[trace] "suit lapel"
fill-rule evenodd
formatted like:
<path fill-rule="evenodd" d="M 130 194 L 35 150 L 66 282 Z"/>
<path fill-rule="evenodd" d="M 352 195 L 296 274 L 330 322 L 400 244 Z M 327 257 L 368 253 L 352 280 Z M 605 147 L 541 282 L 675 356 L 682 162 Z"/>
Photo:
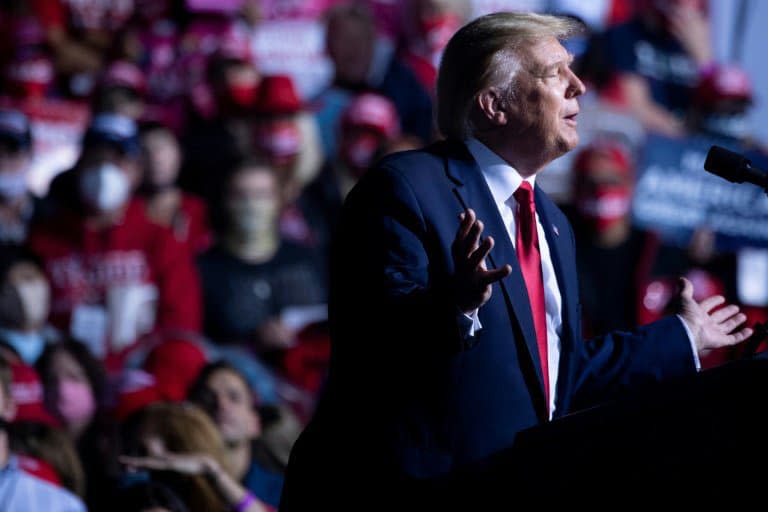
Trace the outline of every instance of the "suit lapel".
<path fill-rule="evenodd" d="M 573 256 L 567 235 L 570 228 L 562 223 L 562 216 L 554 215 L 554 206 L 544 193 L 537 187 L 535 196 L 537 211 L 541 223 L 544 230 L 562 299 L 562 309 L 564 332 L 566 326 L 572 325 L 570 316 L 574 314 L 572 308 L 576 306 L 578 293 L 576 286 L 572 279 L 566 274 L 565 269 L 572 268 L 575 260 Z"/>
<path fill-rule="evenodd" d="M 453 155 L 446 158 L 446 171 L 455 185 L 454 190 L 462 208 L 472 208 L 485 225 L 483 236 L 493 236 L 495 243 L 487 263 L 495 269 L 509 263 L 512 268 L 511 274 L 501 282 L 502 292 L 522 332 L 528 355 L 533 367 L 541 394 L 541 401 L 544 402 L 543 381 L 533 320 L 527 291 L 515 250 L 486 181 L 474 160 L 462 143 L 462 151 L 452 150 Z"/>

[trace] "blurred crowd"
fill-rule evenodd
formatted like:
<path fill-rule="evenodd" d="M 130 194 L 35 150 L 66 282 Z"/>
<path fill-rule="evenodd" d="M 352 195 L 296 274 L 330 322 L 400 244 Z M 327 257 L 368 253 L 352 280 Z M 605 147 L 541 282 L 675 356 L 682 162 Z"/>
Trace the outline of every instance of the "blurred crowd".
<path fill-rule="evenodd" d="M 375 161 L 392 152 L 417 148 L 438 139 L 432 113 L 439 58 L 450 36 L 471 17 L 497 10 L 533 9 L 575 17 L 585 26 L 582 34 L 564 43 L 575 56 L 574 67 L 589 87 L 580 115 L 581 149 L 554 163 L 539 180 L 569 215 L 576 229 L 583 312 L 588 336 L 652 321 L 669 312 L 677 275 L 688 275 L 700 297 L 719 293 L 742 305 L 753 323 L 767 320 L 768 256 L 747 244 L 723 251 L 716 230 L 702 224 L 681 244 L 633 221 L 632 204 L 648 133 L 682 141 L 701 135 L 764 153 L 745 120 L 755 98 L 749 73 L 734 64 L 714 61 L 707 0 L 597 0 L 593 2 L 497 0 L 323 0 L 5 0 L 0 3 L 0 311 L 0 510 L 167 510 L 171 511 L 276 510 L 290 447 L 314 409 L 330 355 L 327 303 L 330 281 L 327 269 L 334 227 L 346 194 Z M 738 349 L 712 354 L 702 363 L 710 367 L 741 356 Z"/>

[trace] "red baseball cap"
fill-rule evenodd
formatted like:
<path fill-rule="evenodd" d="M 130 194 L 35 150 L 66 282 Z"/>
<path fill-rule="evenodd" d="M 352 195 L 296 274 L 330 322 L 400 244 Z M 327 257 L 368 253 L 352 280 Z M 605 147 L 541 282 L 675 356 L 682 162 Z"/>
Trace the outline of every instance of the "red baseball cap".
<path fill-rule="evenodd" d="M 589 165 L 590 159 L 596 156 L 602 156 L 606 158 L 615 165 L 618 170 L 625 174 L 631 174 L 633 171 L 633 166 L 630 154 L 627 148 L 617 141 L 606 139 L 601 139 L 593 142 L 576 155 L 573 165 L 573 170 L 577 173 L 581 173 L 590 170 Z"/>
<path fill-rule="evenodd" d="M 373 93 L 363 93 L 354 98 L 345 110 L 342 116 L 342 124 L 343 128 L 354 127 L 370 128 L 386 138 L 392 138 L 399 134 L 400 128 L 398 115 L 394 104 L 386 97 Z"/>
<path fill-rule="evenodd" d="M 256 104 L 256 111 L 260 113 L 277 115 L 280 114 L 293 114 L 302 110 L 302 105 L 292 79 L 286 75 L 270 75 L 262 78 L 259 87 L 258 98 Z"/>
<path fill-rule="evenodd" d="M 11 395 L 16 405 L 16 414 L 12 421 L 30 421 L 43 423 L 55 427 L 60 427 L 60 422 L 44 408 L 44 390 L 40 379 L 34 368 L 21 362 L 12 362 L 11 367 L 12 374 Z"/>
<path fill-rule="evenodd" d="M 120 422 L 135 412 L 154 402 L 160 401 L 162 398 L 157 387 L 156 379 L 149 373 L 140 369 L 126 369 L 121 372 L 116 382 L 117 396 L 117 403 L 114 412 L 115 418 Z"/>
<path fill-rule="evenodd" d="M 200 371 L 208 361 L 205 352 L 194 342 L 186 340 L 169 340 L 161 343 L 150 351 L 144 364 L 144 369 L 154 377 L 157 391 L 162 399 L 176 401 L 185 400 L 189 386 L 197 377 Z"/>
<path fill-rule="evenodd" d="M 111 63 L 105 71 L 102 81 L 102 86 L 107 87 L 124 87 L 134 91 L 139 94 L 143 94 L 146 89 L 146 77 L 142 70 L 134 64 L 127 61 L 119 60 Z"/>
<path fill-rule="evenodd" d="M 753 98 L 753 92 L 750 77 L 742 68 L 734 65 L 719 64 L 712 67 L 703 74 L 695 92 L 695 100 L 701 104 L 710 104 L 730 100 L 751 102 Z"/>

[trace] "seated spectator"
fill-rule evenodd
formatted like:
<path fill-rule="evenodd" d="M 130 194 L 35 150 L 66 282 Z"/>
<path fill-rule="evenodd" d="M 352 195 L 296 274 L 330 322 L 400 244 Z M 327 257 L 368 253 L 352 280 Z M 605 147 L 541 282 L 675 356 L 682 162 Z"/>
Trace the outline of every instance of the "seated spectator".
<path fill-rule="evenodd" d="M 46 41 L 53 54 L 56 72 L 63 80 L 62 89 L 75 97 L 85 97 L 92 92 L 98 74 L 103 64 L 104 55 L 110 50 L 115 36 L 133 14 L 133 2 L 104 2 L 86 3 L 63 0 L 33 0 L 31 5 L 44 26 Z"/>
<path fill-rule="evenodd" d="M 0 111 L 0 244 L 20 244 L 25 241 L 31 224 L 40 207 L 28 186 L 29 173 L 33 154 L 31 130 L 29 120 L 21 111 L 6 109 Z"/>
<path fill-rule="evenodd" d="M 298 202 L 304 216 L 312 228 L 318 252 L 321 258 L 327 258 L 330 248 L 330 240 L 345 197 L 357 181 L 374 161 L 384 145 L 400 137 L 400 124 L 394 104 L 385 97 L 374 93 L 363 93 L 354 97 L 342 114 L 339 133 L 339 144 L 337 154 L 328 159 L 321 173 L 304 191 Z"/>
<path fill-rule="evenodd" d="M 299 99 L 297 92 L 291 77 L 283 75 L 264 76 L 259 86 L 256 106 L 257 115 L 254 128 L 254 139 L 257 149 L 267 156 L 273 168 L 278 172 L 283 199 L 287 204 L 294 201 L 304 186 L 316 176 L 320 169 L 324 156 L 320 143 L 317 125 L 313 117 Z"/>
<path fill-rule="evenodd" d="M 0 343 L 14 352 L 26 365 L 34 365 L 47 344 L 58 339 L 58 333 L 47 326 L 47 322 L 50 305 L 50 286 L 38 260 L 30 253 L 22 249 L 6 249 L 0 256 Z"/>
<path fill-rule="evenodd" d="M 691 132 L 726 139 L 732 142 L 740 142 L 750 146 L 754 146 L 748 117 L 754 98 L 751 81 L 746 72 L 737 66 L 731 65 L 718 65 L 712 67 L 704 74 L 694 93 L 694 97 L 688 116 L 688 127 Z"/>
<path fill-rule="evenodd" d="M 95 356 L 105 360 L 109 369 L 118 369 L 128 354 L 139 346 L 144 336 L 151 333 L 167 336 L 198 331 L 200 320 L 199 282 L 186 247 L 177 241 L 170 230 L 147 219 L 144 201 L 130 197 L 140 181 L 139 149 L 135 123 L 127 118 L 111 114 L 100 114 L 95 116 L 84 138 L 83 152 L 75 168 L 58 176 L 51 186 L 50 194 L 58 213 L 49 221 L 34 228 L 29 240 L 30 247 L 43 261 L 52 286 L 51 323 L 88 345 Z"/>
<path fill-rule="evenodd" d="M 3 511 L 10 512 L 28 512 L 42 510 L 57 512 L 85 512 L 86 509 L 82 501 L 69 491 L 24 471 L 21 467 L 18 457 L 10 451 L 9 442 L 9 425 L 15 414 L 15 405 L 11 392 L 11 367 L 4 358 L 0 356 L 0 501 Z"/>
<path fill-rule="evenodd" d="M 394 48 L 387 40 L 377 35 L 375 25 L 370 12 L 363 4 L 341 4 L 331 8 L 327 15 L 326 45 L 328 54 L 334 64 L 335 74 L 333 87 L 321 94 L 318 99 L 319 109 L 317 114 L 326 154 L 335 154 L 337 149 L 336 135 L 342 111 L 354 94 L 366 91 L 376 92 L 390 99 L 395 105 L 405 133 L 417 136 L 425 143 L 433 140 L 432 107 L 430 96 L 411 70 L 396 57 Z"/>
<path fill-rule="evenodd" d="M 26 422 L 14 422 L 11 432 L 11 447 L 15 454 L 32 458 L 35 462 L 40 461 L 50 467 L 59 485 L 81 498 L 85 498 L 85 475 L 75 447 L 71 439 L 60 429 L 44 423 L 24 421 Z"/>
<path fill-rule="evenodd" d="M 236 344 L 248 347 L 262 353 L 290 346 L 294 341 L 295 333 L 281 319 L 281 315 L 288 307 L 326 304 L 325 286 L 315 265 L 314 252 L 280 238 L 278 224 L 281 201 L 277 177 L 267 162 L 258 158 L 242 162 L 224 179 L 224 193 L 220 203 L 223 217 L 217 244 L 197 259 L 202 282 L 205 307 L 205 334 L 217 343 Z"/>
<path fill-rule="evenodd" d="M 167 485 L 184 500 L 190 512 L 223 512 L 234 509 L 242 511 L 257 512 L 268 510 L 267 506 L 252 494 L 233 477 L 224 453 L 224 443 L 214 424 L 202 410 L 191 404 L 157 403 L 148 406 L 136 414 L 126 426 L 125 438 L 127 452 L 119 459 L 130 469 L 149 470 L 151 481 L 156 481 Z"/>
<path fill-rule="evenodd" d="M 140 68 L 130 62 L 122 60 L 118 60 L 109 64 L 101 76 L 94 94 L 93 103 L 93 112 L 107 112 L 122 115 L 138 121 L 143 115 L 145 110 L 144 97 L 146 87 L 144 75 Z"/>
<path fill-rule="evenodd" d="M 437 75 L 437 69 L 444 49 L 452 35 L 468 20 L 471 9 L 469 0 L 409 0 L 405 2 L 403 21 L 405 35 L 402 56 L 405 63 L 410 67 L 425 89 L 431 93 L 435 90 Z"/>
<path fill-rule="evenodd" d="M 101 363 L 94 358 L 83 344 L 72 340 L 68 340 L 58 344 L 49 346 L 39 359 L 36 366 L 43 384 L 46 408 L 61 422 L 65 431 L 74 442 L 85 472 L 87 482 L 86 499 L 89 509 L 102 510 L 110 501 L 110 493 L 117 480 L 118 469 L 107 447 L 114 439 L 108 415 L 109 399 L 106 374 Z"/>
<path fill-rule="evenodd" d="M 607 58 L 607 66 L 615 75 L 614 87 L 619 98 L 642 123 L 648 130 L 671 136 L 678 136 L 685 133 L 684 119 L 693 98 L 693 92 L 702 74 L 712 66 L 712 54 L 705 0 L 646 0 L 640 3 L 636 15 L 628 22 L 608 29 L 600 41 Z"/>
<path fill-rule="evenodd" d="M 574 210 L 572 217 L 577 243 L 577 254 L 584 322 L 588 336 L 598 336 L 614 330 L 629 329 L 638 324 L 636 316 L 641 284 L 645 282 L 658 244 L 657 236 L 633 226 L 631 220 L 631 206 L 635 182 L 634 164 L 628 150 L 614 140 L 598 140 L 585 148 L 576 156 L 574 164 Z"/>
<path fill-rule="evenodd" d="M 190 400 L 204 409 L 215 423 L 224 441 L 226 458 L 232 471 L 232 475 L 258 498 L 268 504 L 277 508 L 282 489 L 284 466 L 276 459 L 261 439 L 262 423 L 257 407 L 257 402 L 245 378 L 236 368 L 225 362 L 208 364 L 191 387 L 189 395 Z"/>
<path fill-rule="evenodd" d="M 177 139 L 173 132 L 163 125 L 152 123 L 144 126 L 141 131 L 141 143 L 144 160 L 144 174 L 140 191 L 146 203 L 146 214 L 149 219 L 172 230 L 177 240 L 186 245 L 193 255 L 204 250 L 210 245 L 211 235 L 208 223 L 208 208 L 202 199 L 182 191 L 177 182 L 181 165 L 181 150 Z"/>

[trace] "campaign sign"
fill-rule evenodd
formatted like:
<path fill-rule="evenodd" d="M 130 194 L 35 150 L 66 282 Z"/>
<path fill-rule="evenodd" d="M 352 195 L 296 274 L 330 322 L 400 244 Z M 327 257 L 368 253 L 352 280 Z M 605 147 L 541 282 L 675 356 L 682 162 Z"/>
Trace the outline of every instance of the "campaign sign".
<path fill-rule="evenodd" d="M 750 150 L 733 141 L 707 137 L 692 137 L 684 139 L 673 139 L 655 135 L 649 135 L 638 165 L 638 175 L 633 207 L 634 222 L 639 226 L 656 231 L 668 242 L 683 246 L 689 242 L 692 234 L 696 229 L 705 228 L 715 232 L 718 249 L 733 250 L 744 246 L 759 247 L 768 247 L 768 195 L 759 187 L 749 184 L 733 184 L 704 170 L 706 155 L 712 145 L 718 145 L 746 156 L 756 167 L 767 168 L 768 158 L 765 154 Z"/>
<path fill-rule="evenodd" d="M 0 97 L 0 107 L 20 110 L 28 116 L 31 126 L 33 145 L 33 157 L 28 182 L 29 189 L 37 196 L 44 196 L 47 192 L 50 181 L 59 173 L 73 166 L 80 154 L 81 140 L 90 116 L 90 110 L 87 104 L 55 99 L 18 99 L 7 97 Z"/>

